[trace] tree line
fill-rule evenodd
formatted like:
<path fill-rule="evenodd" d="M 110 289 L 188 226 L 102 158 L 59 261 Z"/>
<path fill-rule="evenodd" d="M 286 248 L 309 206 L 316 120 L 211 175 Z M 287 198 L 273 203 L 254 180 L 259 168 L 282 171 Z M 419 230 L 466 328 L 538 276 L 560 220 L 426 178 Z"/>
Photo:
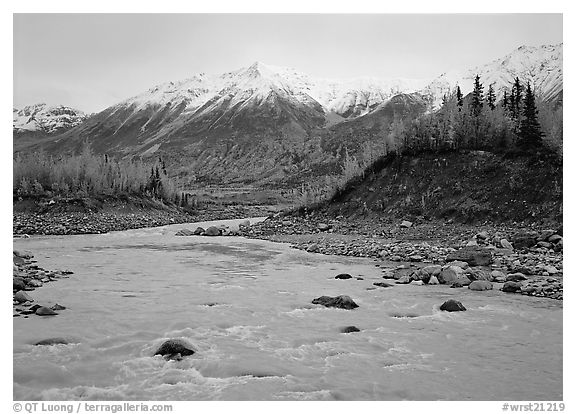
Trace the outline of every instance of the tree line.
<path fill-rule="evenodd" d="M 435 151 L 469 149 L 478 150 L 510 150 L 526 153 L 547 149 L 551 149 L 561 154 L 562 150 L 562 108 L 549 103 L 537 100 L 533 86 L 529 83 L 522 84 L 517 76 L 511 85 L 503 91 L 503 96 L 499 101 L 493 84 L 489 84 L 486 92 L 479 75 L 475 75 L 473 91 L 465 98 L 459 86 L 452 92 L 444 95 L 441 106 L 438 110 L 408 122 L 397 119 L 391 124 L 390 135 L 394 137 L 397 151 L 404 153 L 413 153 L 425 151 Z"/>

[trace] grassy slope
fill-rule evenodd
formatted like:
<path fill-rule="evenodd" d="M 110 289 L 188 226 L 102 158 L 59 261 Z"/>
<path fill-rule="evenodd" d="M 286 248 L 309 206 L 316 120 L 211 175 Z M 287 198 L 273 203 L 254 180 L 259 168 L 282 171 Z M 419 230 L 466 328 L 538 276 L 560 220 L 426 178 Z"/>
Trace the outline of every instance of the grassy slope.
<path fill-rule="evenodd" d="M 359 216 L 381 216 L 400 217 L 421 216 L 447 219 L 452 218 L 461 222 L 475 222 L 487 220 L 496 222 L 517 221 L 562 222 L 562 161 L 551 157 L 540 159 L 533 157 L 520 157 L 508 158 L 504 156 L 480 151 L 462 153 L 434 154 L 389 158 L 364 179 L 351 184 L 348 189 L 322 208 L 332 215 Z"/>

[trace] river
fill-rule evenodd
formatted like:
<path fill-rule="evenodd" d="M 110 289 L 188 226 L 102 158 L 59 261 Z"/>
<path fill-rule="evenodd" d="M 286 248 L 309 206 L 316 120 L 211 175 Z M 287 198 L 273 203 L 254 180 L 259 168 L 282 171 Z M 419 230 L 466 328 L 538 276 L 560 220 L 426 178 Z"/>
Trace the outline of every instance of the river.
<path fill-rule="evenodd" d="M 175 225 L 97 235 L 43 236 L 14 240 L 14 249 L 31 250 L 40 266 L 48 270 L 69 269 L 75 273 L 29 293 L 38 303 L 60 303 L 68 308 L 55 317 L 13 318 L 14 400 L 519 400 L 562 400 L 562 301 L 490 291 L 480 292 L 437 286 L 398 285 L 391 288 L 375 288 L 372 283 L 383 279 L 373 260 L 314 254 L 293 249 L 289 245 L 234 237 L 177 237 L 174 232 L 194 225 Z M 183 338 L 195 346 L 197 353 L 180 361 L 167 361 L 153 353 L 166 338 Z M 360 306 L 354 310 L 329 309 L 310 303 L 317 296 L 347 294 Z M 465 312 L 446 313 L 437 308 L 448 298 L 458 299 L 469 309 Z M 74 343 L 66 345 L 32 346 L 41 339 L 63 337 Z M 364 279 L 334 280 L 337 273 L 349 273 Z M 355 325 L 362 331 L 343 335 L 339 328 Z"/>

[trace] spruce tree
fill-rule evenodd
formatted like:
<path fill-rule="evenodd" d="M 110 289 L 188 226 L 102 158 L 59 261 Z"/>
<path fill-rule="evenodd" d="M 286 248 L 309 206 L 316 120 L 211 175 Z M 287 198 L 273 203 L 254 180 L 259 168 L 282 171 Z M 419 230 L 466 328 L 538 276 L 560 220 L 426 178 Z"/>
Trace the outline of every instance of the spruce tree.
<path fill-rule="evenodd" d="M 493 84 L 490 84 L 489 87 L 487 95 L 487 102 L 488 106 L 492 111 L 495 110 L 496 106 L 495 104 L 496 102 L 496 98 L 493 87 Z"/>
<path fill-rule="evenodd" d="M 522 94 L 522 86 L 520 82 L 518 77 L 516 77 L 511 91 L 509 109 L 511 116 L 514 120 L 518 120 L 521 114 Z"/>
<path fill-rule="evenodd" d="M 509 104 L 509 101 L 506 89 L 504 92 L 502 103 L 502 107 L 505 109 L 507 109 Z"/>
<path fill-rule="evenodd" d="M 456 94 L 458 110 L 461 111 L 461 109 L 463 105 L 463 95 L 459 86 L 457 86 Z"/>
<path fill-rule="evenodd" d="M 520 138 L 519 142 L 519 146 L 524 149 L 534 149 L 540 147 L 542 144 L 542 137 L 543 135 L 537 117 L 538 112 L 535 101 L 535 97 L 529 83 L 528 83 L 524 100 L 523 117 L 521 121 L 519 134 Z"/>
<path fill-rule="evenodd" d="M 483 105 L 483 87 L 481 83 L 480 84 L 480 79 L 479 75 L 476 75 L 474 83 L 474 88 L 472 94 L 471 108 L 472 112 L 475 116 L 479 116 L 482 111 Z"/>

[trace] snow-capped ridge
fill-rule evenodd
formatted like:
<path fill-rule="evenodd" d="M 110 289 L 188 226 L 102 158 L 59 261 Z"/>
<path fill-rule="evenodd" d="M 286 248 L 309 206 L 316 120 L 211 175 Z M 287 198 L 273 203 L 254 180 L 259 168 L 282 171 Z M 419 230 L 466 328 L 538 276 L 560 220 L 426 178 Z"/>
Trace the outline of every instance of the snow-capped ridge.
<path fill-rule="evenodd" d="M 42 132 L 48 134 L 59 132 L 69 129 L 82 123 L 88 117 L 85 113 L 76 109 L 62 105 L 58 105 L 50 106 L 44 103 L 37 103 L 39 104 L 29 105 L 19 109 L 13 108 L 13 132 Z"/>

